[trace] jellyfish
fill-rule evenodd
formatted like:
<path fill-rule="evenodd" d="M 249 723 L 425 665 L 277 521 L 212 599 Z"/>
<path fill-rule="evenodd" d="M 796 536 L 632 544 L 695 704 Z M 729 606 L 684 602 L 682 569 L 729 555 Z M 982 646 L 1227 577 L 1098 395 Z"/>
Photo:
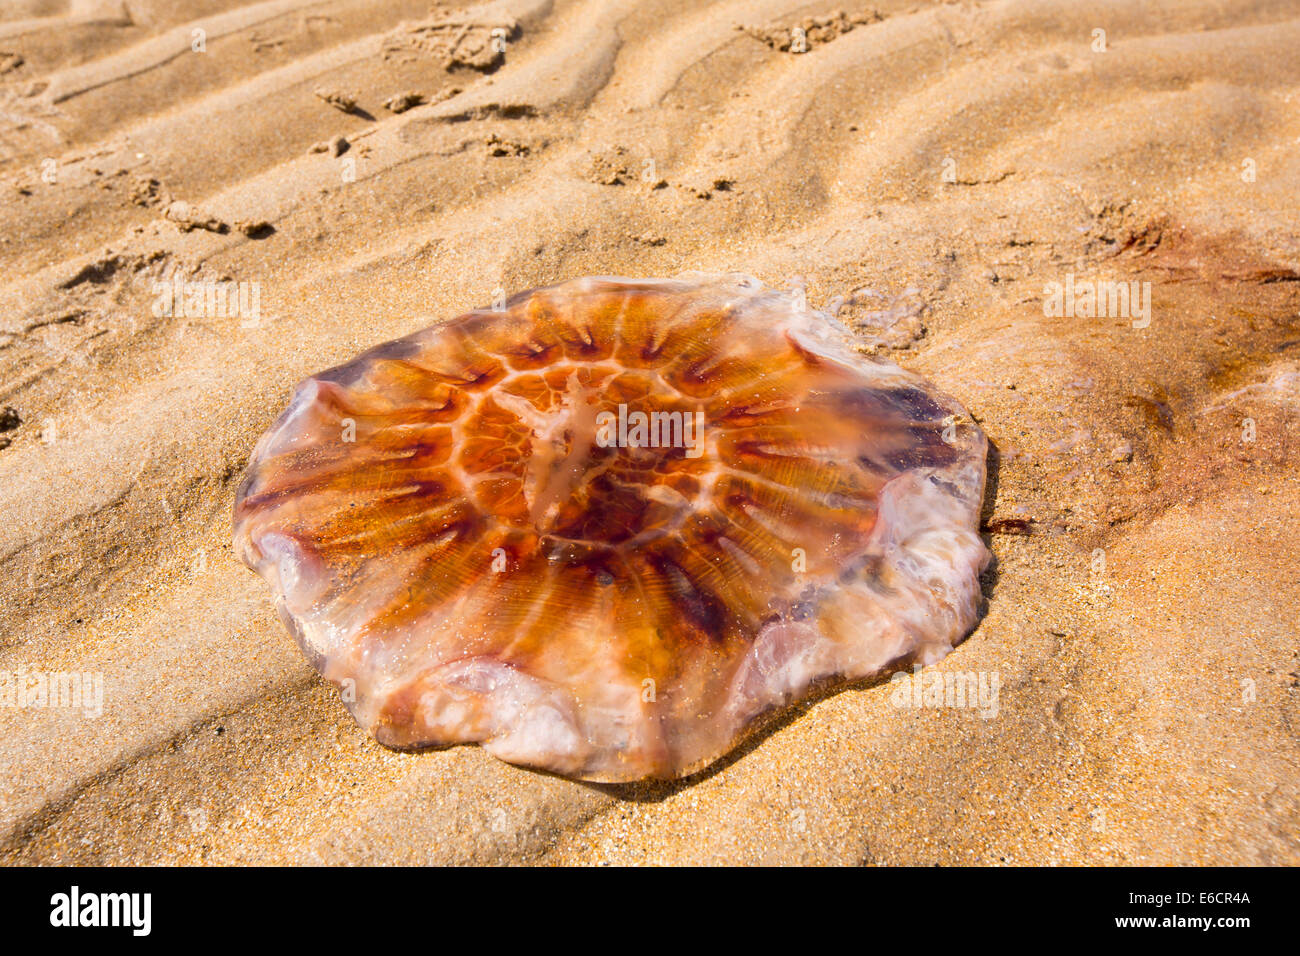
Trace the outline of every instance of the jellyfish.
<path fill-rule="evenodd" d="M 505 761 L 578 779 L 617 782 L 681 777 L 713 765 L 762 725 L 807 696 L 942 657 L 975 627 L 980 605 L 979 577 L 990 556 L 977 532 L 985 478 L 986 438 L 957 402 L 893 363 L 857 353 L 847 331 L 796 293 L 768 288 L 750 277 L 694 275 L 665 279 L 581 278 L 527 292 L 373 348 L 346 364 L 307 378 L 256 446 L 233 508 L 235 553 L 269 583 L 280 616 L 311 664 L 335 686 L 357 722 L 384 746 L 411 751 L 473 742 Z"/>

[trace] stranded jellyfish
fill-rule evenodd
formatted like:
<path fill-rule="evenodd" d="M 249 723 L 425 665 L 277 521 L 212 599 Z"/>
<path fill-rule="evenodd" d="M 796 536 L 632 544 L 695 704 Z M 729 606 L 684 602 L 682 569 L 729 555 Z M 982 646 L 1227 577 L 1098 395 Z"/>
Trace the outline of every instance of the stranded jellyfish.
<path fill-rule="evenodd" d="M 957 403 L 891 363 L 861 357 L 834 319 L 802 306 L 801 295 L 767 289 L 751 278 L 728 276 L 665 280 L 581 279 L 516 295 L 501 309 L 476 311 L 383 345 L 300 384 L 286 410 L 257 445 L 234 507 L 235 550 L 271 586 L 282 619 L 319 673 L 336 685 L 356 720 L 385 745 L 406 750 L 474 741 L 504 760 L 588 780 L 621 781 L 688 774 L 727 753 L 760 718 L 820 687 L 869 677 L 897 664 L 936 662 L 974 626 L 986 550 L 976 531 L 985 475 L 986 439 Z"/>

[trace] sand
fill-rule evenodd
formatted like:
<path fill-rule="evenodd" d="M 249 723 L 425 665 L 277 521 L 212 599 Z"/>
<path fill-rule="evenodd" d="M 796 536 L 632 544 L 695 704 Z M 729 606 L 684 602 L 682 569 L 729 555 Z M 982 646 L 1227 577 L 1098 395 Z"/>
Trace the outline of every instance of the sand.
<path fill-rule="evenodd" d="M 0 861 L 7 863 L 431 863 L 1300 864 L 1300 596 L 1296 561 L 1300 497 L 1300 3 L 1290 2 L 1033 2 L 828 4 L 635 0 L 494 3 L 464 8 L 398 0 L 16 0 L 0 11 L 0 409 L 0 549 L 0 673 L 102 675 L 102 714 L 83 707 L 0 706 Z M 363 734 L 288 639 L 260 580 L 231 557 L 229 507 L 251 448 L 302 376 L 508 292 L 587 274 L 670 275 L 687 270 L 747 272 L 774 286 L 803 285 L 818 308 L 834 300 L 864 348 L 929 377 L 968 406 L 993 443 L 983 529 L 994 555 L 983 622 L 934 672 L 998 676 L 997 709 L 900 706 L 889 684 L 856 687 L 798 707 L 717 766 L 684 782 L 591 786 L 507 766 L 472 746 L 416 755 L 386 751 Z M 156 283 L 177 277 L 257 289 L 257 316 L 159 314 Z M 1149 321 L 1112 310 L 1051 315 L 1050 283 L 1149 282 Z"/>

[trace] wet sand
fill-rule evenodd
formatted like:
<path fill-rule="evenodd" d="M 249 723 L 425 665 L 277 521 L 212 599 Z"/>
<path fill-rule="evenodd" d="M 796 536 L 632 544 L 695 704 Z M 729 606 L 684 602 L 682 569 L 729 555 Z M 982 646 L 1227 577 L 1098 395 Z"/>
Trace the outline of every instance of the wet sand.
<path fill-rule="evenodd" d="M 17 0 L 0 13 L 0 404 L 0 542 L 0 672 L 102 674 L 102 708 L 0 706 L 0 861 L 7 863 L 441 863 L 1300 864 L 1300 585 L 1296 584 L 1300 476 L 1300 4 L 1289 2 L 1042 3 L 504 2 L 465 7 L 393 0 Z M 302 376 L 509 292 L 589 274 L 663 276 L 687 270 L 747 272 L 776 287 L 802 283 L 815 307 L 835 300 L 863 347 L 927 376 L 971 410 L 993 444 L 983 531 L 996 560 L 985 578 L 986 617 L 935 673 L 998 675 L 996 715 L 973 708 L 900 706 L 890 684 L 856 687 L 798 707 L 717 766 L 682 782 L 591 786 L 507 766 L 471 746 L 417 755 L 388 752 L 363 734 L 291 643 L 260 580 L 231 557 L 230 507 L 251 448 Z M 159 314 L 156 283 L 177 277 L 256 290 L 256 316 Z M 1150 312 L 1089 309 L 1080 290 L 1097 281 L 1133 283 Z"/>

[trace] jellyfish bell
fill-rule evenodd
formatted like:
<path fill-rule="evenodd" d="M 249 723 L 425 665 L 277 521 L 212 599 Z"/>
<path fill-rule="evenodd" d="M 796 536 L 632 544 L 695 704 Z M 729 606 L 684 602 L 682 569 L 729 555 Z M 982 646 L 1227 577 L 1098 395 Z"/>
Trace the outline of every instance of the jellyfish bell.
<path fill-rule="evenodd" d="M 867 678 L 903 661 L 930 663 L 944 656 L 977 622 L 980 573 L 990 557 L 976 531 L 985 477 L 986 439 L 956 402 L 892 363 L 862 357 L 835 320 L 748 277 L 691 275 L 672 279 L 583 278 L 515 295 L 502 310 L 470 313 L 377 347 L 298 386 L 288 407 L 257 445 L 234 506 L 235 551 L 270 584 L 280 615 L 315 668 L 339 687 L 355 719 L 384 745 L 411 750 L 474 741 L 504 760 L 597 782 L 678 777 L 706 766 L 733 748 L 763 717 L 826 684 Z"/>

